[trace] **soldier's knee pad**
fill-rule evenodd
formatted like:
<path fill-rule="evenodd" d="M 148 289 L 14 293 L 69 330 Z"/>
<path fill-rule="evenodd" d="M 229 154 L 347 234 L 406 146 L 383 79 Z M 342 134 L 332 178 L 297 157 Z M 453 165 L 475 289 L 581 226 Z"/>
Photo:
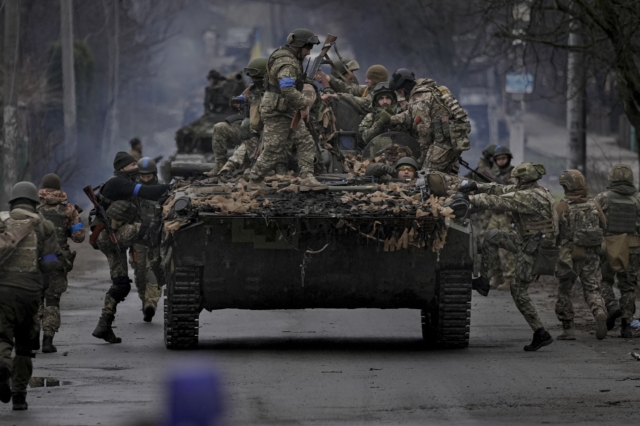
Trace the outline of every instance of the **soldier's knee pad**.
<path fill-rule="evenodd" d="M 50 295 L 46 295 L 45 298 L 46 306 L 49 307 L 59 307 L 60 299 L 59 297 L 54 296 Z"/>
<path fill-rule="evenodd" d="M 107 293 L 109 295 L 117 302 L 122 302 L 126 297 L 129 293 L 131 289 L 131 280 L 127 277 L 118 277 L 113 279 L 113 283 Z"/>

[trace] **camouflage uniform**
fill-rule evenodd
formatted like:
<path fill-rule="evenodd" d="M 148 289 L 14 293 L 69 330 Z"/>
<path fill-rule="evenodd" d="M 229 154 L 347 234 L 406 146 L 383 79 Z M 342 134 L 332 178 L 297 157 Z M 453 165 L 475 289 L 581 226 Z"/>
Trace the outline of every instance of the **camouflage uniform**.
<path fill-rule="evenodd" d="M 547 189 L 538 185 L 537 181 L 545 172 L 542 166 L 524 162 L 514 170 L 514 176 L 523 176 L 519 185 L 478 184 L 478 192 L 482 193 L 473 197 L 471 203 L 475 206 L 483 209 L 507 211 L 512 213 L 516 225 L 515 229 L 505 230 L 492 229 L 485 234 L 485 241 L 482 248 L 482 275 L 490 278 L 498 273 L 499 257 L 499 247 L 516 254 L 515 281 L 511 286 L 511 293 L 517 307 L 534 332 L 545 329 L 528 294 L 529 284 L 534 280 L 533 269 L 539 247 L 533 244 L 532 238 L 539 230 L 547 237 L 542 241 L 553 245 L 558 231 L 558 218 L 554 207 L 555 201 Z"/>
<path fill-rule="evenodd" d="M 57 240 L 54 225 L 39 215 L 35 229 L 20 241 L 12 255 L 0 266 L 0 396 L 3 402 L 8 402 L 8 392 L 13 394 L 15 408 L 16 398 L 22 398 L 23 403 L 27 392 L 27 387 L 33 371 L 32 356 L 33 342 L 38 340 L 38 328 L 35 323 L 43 289 L 43 274 L 48 274 L 62 267 L 59 260 L 62 255 Z M 26 204 L 14 205 L 11 213 L 0 213 L 0 233 L 30 221 L 32 217 L 16 210 L 21 209 L 35 215 L 36 211 L 32 205 Z M 37 189 L 30 183 L 35 197 L 37 200 Z M 7 388 L 9 376 L 11 380 L 11 389 Z M 15 357 L 10 356 L 15 348 Z"/>
<path fill-rule="evenodd" d="M 273 52 L 269 58 L 267 66 L 268 82 L 267 89 L 260 106 L 260 114 L 264 122 L 263 143 L 263 149 L 251 171 L 251 181 L 260 182 L 268 172 L 272 171 L 296 147 L 301 178 L 313 176 L 314 168 L 315 143 L 303 122 L 294 129 L 291 128 L 291 122 L 297 111 L 303 110 L 308 107 L 307 101 L 301 92 L 304 75 L 301 63 L 297 58 L 295 53 L 291 48 L 284 46 Z"/>
<path fill-rule="evenodd" d="M 67 263 L 67 268 L 48 275 L 48 285 L 44 294 L 44 302 L 40 304 L 39 317 L 42 323 L 42 328 L 45 337 L 53 337 L 59 329 L 61 321 L 59 308 L 61 295 L 66 291 L 68 286 L 67 273 L 72 269 L 75 252 L 71 252 L 67 240 L 69 236 L 74 243 L 83 243 L 85 236 L 85 231 L 80 217 L 74 206 L 67 201 L 67 195 L 64 191 L 47 188 L 39 190 L 41 202 L 39 209 L 43 216 L 54 224 L 59 245 Z"/>
<path fill-rule="evenodd" d="M 403 112 L 397 104 L 393 104 L 391 107 L 385 108 L 378 106 L 373 107 L 374 111 L 367 114 L 363 119 L 359 127 L 359 131 L 362 135 L 363 141 L 367 143 L 380 134 L 388 132 L 398 132 L 410 134 L 411 128 L 404 123 L 392 123 L 390 122 L 386 124 L 377 119 L 378 113 L 383 110 L 387 110 L 392 115 Z"/>
<path fill-rule="evenodd" d="M 227 161 L 227 150 L 231 147 L 235 147 L 239 146 L 243 138 L 243 133 L 241 126 L 243 120 L 239 119 L 231 120 L 228 119 L 217 123 L 213 126 L 212 148 L 215 156 L 215 163 L 221 169 Z"/>
<path fill-rule="evenodd" d="M 626 338 L 631 336 L 630 325 L 636 310 L 635 299 L 635 293 L 640 267 L 640 197 L 633 183 L 633 175 L 631 170 L 627 165 L 619 164 L 614 166 L 610 174 L 610 185 L 608 190 L 597 195 L 594 199 L 600 206 L 606 217 L 607 226 L 605 232 L 605 236 L 611 236 L 625 234 L 629 236 L 627 241 L 629 245 L 629 264 L 625 271 L 614 272 L 608 262 L 603 263 L 603 275 L 609 276 L 609 280 L 603 281 L 601 292 L 610 315 L 619 309 L 621 310 L 622 322 L 621 335 Z M 611 286 L 614 274 L 618 281 L 618 285 L 621 295 L 618 303 Z"/>
<path fill-rule="evenodd" d="M 499 251 L 500 259 L 500 275 L 506 280 L 509 286 L 515 275 L 515 257 L 513 253 L 507 250 L 502 249 Z M 511 229 L 512 218 L 510 212 L 500 211 L 492 211 L 490 213 L 487 230 L 493 229 L 506 230 Z M 501 179 L 505 182 L 509 182 L 511 178 L 511 172 L 514 167 L 510 165 L 502 169 L 496 166 L 492 170 L 490 175 Z M 508 288 L 507 283 L 504 288 Z M 503 290 L 503 288 L 498 289 Z"/>
<path fill-rule="evenodd" d="M 161 295 L 161 276 L 159 268 L 160 258 L 159 247 L 150 247 L 144 244 L 134 244 L 135 255 L 134 256 L 134 275 L 135 283 L 143 308 L 150 305 L 155 309 Z M 140 200 L 140 206 L 142 221 L 150 223 L 153 222 L 160 223 L 159 211 L 156 211 L 156 202 L 148 200 Z M 152 271 L 156 282 L 150 282 L 149 276 Z"/>

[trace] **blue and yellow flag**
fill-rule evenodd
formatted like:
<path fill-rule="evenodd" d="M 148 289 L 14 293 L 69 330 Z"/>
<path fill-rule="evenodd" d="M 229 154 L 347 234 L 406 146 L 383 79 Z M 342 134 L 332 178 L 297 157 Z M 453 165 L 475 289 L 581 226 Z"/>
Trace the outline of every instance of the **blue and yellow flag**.
<path fill-rule="evenodd" d="M 260 29 L 259 27 L 255 29 L 254 36 L 254 42 L 251 51 L 250 60 L 252 60 L 256 58 L 262 57 L 262 34 L 261 27 Z"/>

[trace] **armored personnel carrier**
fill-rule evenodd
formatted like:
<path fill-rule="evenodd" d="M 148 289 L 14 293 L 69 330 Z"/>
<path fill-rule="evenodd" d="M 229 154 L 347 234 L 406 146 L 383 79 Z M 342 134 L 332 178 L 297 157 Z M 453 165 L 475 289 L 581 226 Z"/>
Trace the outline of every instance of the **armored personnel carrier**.
<path fill-rule="evenodd" d="M 164 209 L 162 253 L 167 285 L 165 292 L 165 345 L 172 349 L 194 348 L 198 345 L 199 316 L 203 312 L 229 308 L 260 310 L 324 308 L 341 309 L 367 308 L 390 309 L 410 308 L 421 311 L 422 338 L 431 345 L 461 349 L 469 345 L 470 307 L 475 248 L 471 224 L 467 218 L 455 219 L 445 197 L 430 193 L 428 175 L 416 181 L 395 182 L 379 185 L 362 175 L 320 175 L 317 179 L 329 185 L 321 189 L 302 186 L 299 178 L 279 175 L 268 177 L 263 188 L 253 191 L 242 178 L 198 178 L 211 165 L 174 164 L 170 174 L 187 178 L 176 182 Z M 357 170 L 365 164 L 355 164 Z"/>

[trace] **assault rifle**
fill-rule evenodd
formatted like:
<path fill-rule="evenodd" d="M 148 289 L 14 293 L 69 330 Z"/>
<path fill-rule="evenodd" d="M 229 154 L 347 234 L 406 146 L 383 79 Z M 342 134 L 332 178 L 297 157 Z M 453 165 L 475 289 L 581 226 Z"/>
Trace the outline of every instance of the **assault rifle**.
<path fill-rule="evenodd" d="M 418 171 L 418 176 L 419 176 L 416 181 L 415 185 L 420 192 L 421 194 L 421 199 L 423 203 L 428 199 L 430 195 L 428 185 L 426 179 L 426 175 L 427 175 L 426 171 L 422 170 Z"/>
<path fill-rule="evenodd" d="M 493 178 L 485 174 L 478 171 L 478 170 L 471 167 L 468 162 L 467 162 L 460 157 L 459 159 L 459 163 L 468 170 L 475 174 L 478 178 L 486 183 L 498 183 L 506 186 L 506 182 L 505 182 L 501 179 L 497 178 Z"/>
<path fill-rule="evenodd" d="M 327 36 L 323 45 L 322 49 L 319 54 L 314 60 L 311 66 L 310 72 L 308 74 L 309 78 L 314 78 L 317 72 L 319 71 L 324 59 L 328 52 L 334 44 L 338 37 L 327 33 Z M 301 118 L 301 112 L 297 111 L 291 123 L 291 128 L 296 129 Z"/>
<path fill-rule="evenodd" d="M 114 246 L 118 256 L 123 264 L 125 270 L 127 270 L 126 258 L 124 257 L 115 232 L 112 227 L 109 219 L 103 207 L 98 202 L 94 190 L 91 185 L 89 185 L 83 188 L 83 192 L 87 195 L 94 207 L 95 214 L 99 221 L 99 223 L 92 231 L 90 238 L 90 243 L 92 247 L 97 248 L 96 241 L 100 233 L 104 230 L 108 233 L 109 239 Z"/>

